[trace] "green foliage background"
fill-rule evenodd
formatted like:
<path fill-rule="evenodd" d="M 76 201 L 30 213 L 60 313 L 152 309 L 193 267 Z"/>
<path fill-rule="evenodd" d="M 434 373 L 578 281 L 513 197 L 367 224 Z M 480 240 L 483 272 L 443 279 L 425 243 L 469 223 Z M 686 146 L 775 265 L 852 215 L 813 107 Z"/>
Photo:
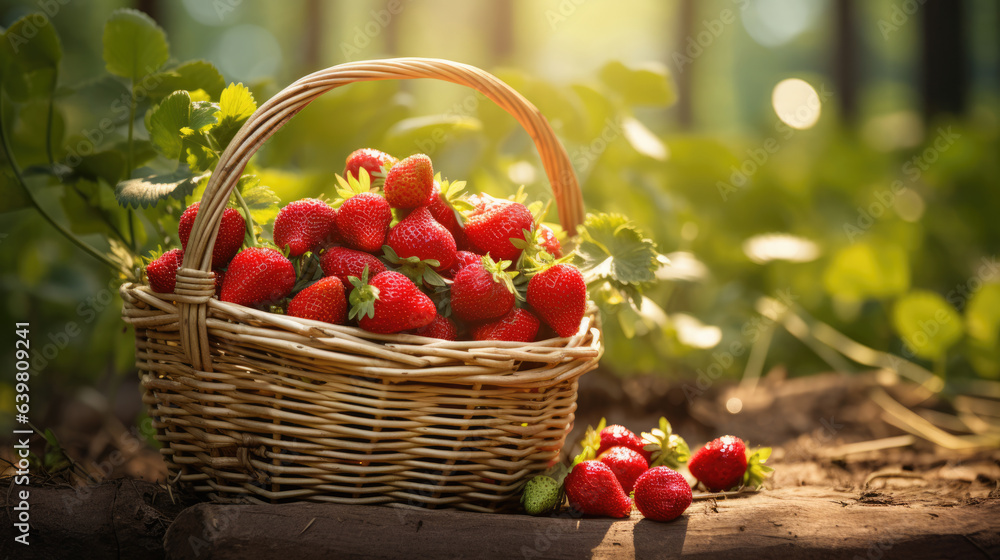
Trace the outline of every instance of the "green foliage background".
<path fill-rule="evenodd" d="M 677 19 L 677 3 L 639 2 L 631 15 L 584 3 L 567 14 L 561 2 L 515 3 L 515 44 L 500 53 L 482 30 L 488 8 L 430 2 L 406 6 L 383 26 L 380 3 L 325 4 L 319 55 L 302 43 L 305 9 L 265 2 L 162 3 L 158 21 L 165 33 L 118 14 L 128 44 L 102 42 L 106 21 L 119 2 L 67 3 L 42 19 L 34 2 L 9 2 L 1 9 L 3 128 L 29 189 L 46 212 L 122 270 L 116 274 L 66 239 L 31 206 L 5 156 L 0 159 L 2 325 L 30 321 L 36 360 L 34 388 L 40 399 L 129 375 L 133 358 L 132 333 L 122 325 L 116 286 L 138 264 L 130 257 L 173 245 L 179 211 L 199 194 L 195 182 L 182 182 L 212 165 L 212 156 L 189 137 L 151 138 L 147 130 L 170 92 L 185 89 L 184 119 L 209 118 L 228 84 L 244 82 L 258 104 L 300 75 L 350 59 L 400 55 L 441 56 L 475 64 L 493 72 L 527 97 L 549 118 L 574 162 L 589 209 L 629 215 L 674 263 L 660 270 L 664 282 L 647 296 L 640 315 L 624 312 L 605 322 L 608 351 L 602 365 L 623 375 L 645 373 L 692 378 L 714 363 L 731 377 L 742 374 L 748 349 L 771 327 L 757 307 L 763 295 L 791 301 L 802 311 L 868 346 L 911 358 L 949 379 L 1000 378 L 1000 221 L 994 217 L 1000 205 L 1000 107 L 996 79 L 976 79 L 968 115 L 925 123 L 915 111 L 913 21 L 884 40 L 877 23 L 892 12 L 891 1 L 865 3 L 860 24 L 875 76 L 863 84 L 861 114 L 853 125 L 838 116 L 835 90 L 823 102 L 819 123 L 807 130 L 793 130 L 779 121 L 769 101 L 774 83 L 789 77 L 803 78 L 822 94 L 833 86 L 820 61 L 830 38 L 823 19 L 782 47 L 762 47 L 738 24 L 724 30 L 697 59 L 698 73 L 692 77 L 694 127 L 682 128 L 675 105 L 677 72 L 692 72 L 669 55 L 684 38 L 661 33 Z M 468 180 L 471 189 L 507 196 L 523 184 L 532 199 L 549 196 L 545 179 L 531 141 L 514 120 L 481 96 L 448 84 L 379 82 L 341 87 L 315 102 L 274 136 L 248 169 L 283 202 L 332 193 L 346 154 L 359 147 L 374 147 L 400 156 L 426 151 L 446 178 Z M 114 196 L 118 181 L 154 174 L 175 175 L 178 191 L 194 195 L 136 209 L 122 208 Z M 765 365 L 785 364 L 793 376 L 815 373 L 832 367 L 800 341 L 777 329 Z M 997 75 L 996 35 L 970 23 L 974 75 Z M 226 38 L 264 37 L 248 46 L 277 45 L 277 64 L 266 50 L 248 60 L 224 45 Z M 774 257 L 776 248 L 807 246 L 816 254 L 803 262 Z M 698 5 L 709 19 L 732 5 L 722 0 Z M 9 378 L 0 380 L 0 409 L 11 405 Z M 29 26 L 37 33 L 15 51 L 12 35 L 28 36 Z M 786 233 L 785 244 L 755 236 Z M 614 29 L 617 43 L 594 32 Z M 179 122 L 164 109 L 157 122 Z M 11 364 L 13 343 L 0 352 Z"/>

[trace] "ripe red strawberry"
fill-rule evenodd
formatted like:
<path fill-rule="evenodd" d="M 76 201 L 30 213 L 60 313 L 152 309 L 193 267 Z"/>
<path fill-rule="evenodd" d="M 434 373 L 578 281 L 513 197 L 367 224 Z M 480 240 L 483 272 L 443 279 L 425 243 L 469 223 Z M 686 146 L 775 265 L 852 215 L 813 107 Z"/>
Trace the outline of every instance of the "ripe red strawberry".
<path fill-rule="evenodd" d="M 366 273 L 361 278 L 351 277 L 352 290 L 350 296 L 352 306 L 350 318 L 358 317 L 358 323 L 361 328 L 370 332 L 389 334 L 424 327 L 433 321 L 437 315 L 437 310 L 432 300 L 425 294 L 408 278 L 399 272 L 385 271 L 376 275 L 368 282 Z"/>
<path fill-rule="evenodd" d="M 449 230 L 460 249 L 471 247 L 463 226 L 459 221 L 455 204 L 460 204 L 464 207 L 468 203 L 463 203 L 457 198 L 465 182 L 455 183 L 448 183 L 448 192 L 443 192 L 440 184 L 435 180 L 431 203 L 427 207 L 434 219 Z"/>
<path fill-rule="evenodd" d="M 213 250 L 212 267 L 224 267 L 239 250 L 243 244 L 246 230 L 246 223 L 243 217 L 236 209 L 226 208 L 223 213 Z M 185 250 L 201 202 L 195 202 L 182 213 L 179 224 L 179 238 Z"/>
<path fill-rule="evenodd" d="M 536 235 L 537 237 L 537 241 L 541 248 L 557 259 L 563 256 L 560 243 L 554 232 L 548 225 L 540 224 L 537 229 Z"/>
<path fill-rule="evenodd" d="M 447 275 L 452 278 L 462 269 L 466 266 L 473 263 L 481 262 L 482 257 L 469 251 L 461 250 L 457 251 L 455 260 Z"/>
<path fill-rule="evenodd" d="M 351 286 L 348 277 L 353 276 L 360 278 L 367 265 L 370 275 L 375 275 L 386 270 L 386 266 L 374 255 L 345 247 L 329 247 L 320 255 L 320 263 L 324 276 L 333 276 L 339 278 L 345 286 Z"/>
<path fill-rule="evenodd" d="M 392 208 L 407 209 L 425 206 L 432 202 L 434 179 L 432 163 L 429 157 L 423 154 L 415 154 L 400 161 L 391 167 L 387 175 L 384 186 L 385 196 Z"/>
<path fill-rule="evenodd" d="M 366 252 L 373 253 L 379 251 L 384 243 L 392 216 L 389 204 L 383 197 L 373 192 L 363 192 L 348 199 L 338 208 L 336 221 L 342 240 L 346 246 Z"/>
<path fill-rule="evenodd" d="M 629 517 L 631 511 L 632 503 L 631 499 L 626 495 L 611 469 L 600 461 L 592 460 L 578 463 L 565 479 L 564 484 L 566 494 L 572 507 L 581 513 L 593 515 L 602 515 L 619 518 Z"/>
<path fill-rule="evenodd" d="M 650 455 L 644 449 L 644 444 L 640 437 L 623 426 L 619 425 L 612 425 L 606 427 L 599 432 L 600 443 L 596 453 L 598 456 L 604 452 L 614 447 L 626 447 L 640 453 L 648 462 Z"/>
<path fill-rule="evenodd" d="M 219 297 L 221 293 L 221 290 L 225 275 L 225 269 L 212 269 L 215 276 L 215 296 Z"/>
<path fill-rule="evenodd" d="M 156 292 L 161 293 L 174 293 L 176 282 L 176 274 L 181 265 L 184 253 L 182 249 L 172 249 L 164 253 L 156 259 L 150 262 L 146 267 L 146 273 L 151 289 Z"/>
<path fill-rule="evenodd" d="M 516 307 L 499 319 L 472 328 L 472 338 L 477 341 L 486 340 L 514 341 L 519 342 L 534 342 L 539 329 L 540 322 L 532 313 L 524 309 Z"/>
<path fill-rule="evenodd" d="M 524 239 L 524 231 L 533 231 L 534 220 L 529 210 L 522 204 L 512 201 L 483 196 L 473 212 L 468 215 L 464 230 L 472 244 L 480 254 L 488 254 L 497 260 L 517 261 L 523 250 L 511 244 L 511 239 Z"/>
<path fill-rule="evenodd" d="M 680 516 L 690 505 L 692 501 L 692 491 L 687 482 L 681 474 L 665 466 L 659 466 L 648 470 L 637 479 L 634 489 L 634 501 L 636 506 L 645 518 L 657 521 L 670 521 Z"/>
<path fill-rule="evenodd" d="M 451 290 L 451 302 L 453 315 L 463 321 L 485 321 L 504 316 L 514 307 L 515 299 L 511 273 L 506 272 L 505 268 L 511 264 L 507 261 L 496 263 L 488 257 L 484 257 L 477 263 L 469 264 L 455 275 Z"/>
<path fill-rule="evenodd" d="M 373 181 L 376 173 L 382 173 L 383 167 L 390 167 L 396 163 L 397 159 L 390 155 L 375 149 L 369 148 L 364 148 L 352 152 L 347 158 L 344 173 L 344 177 L 351 176 L 358 180 L 358 170 L 363 167 L 366 170 Z"/>
<path fill-rule="evenodd" d="M 547 324 L 554 329 L 559 337 L 569 337 L 577 334 L 586 309 L 587 287 L 582 274 L 574 265 L 566 263 L 558 263 L 534 275 L 529 282 L 527 290 L 527 301 Z"/>
<path fill-rule="evenodd" d="M 251 307 L 279 300 L 288 296 L 295 284 L 296 274 L 293 266 L 289 260 L 277 250 L 261 247 L 251 247 L 237 254 L 232 260 L 226 272 L 220 296 L 220 300 Z"/>
<path fill-rule="evenodd" d="M 457 251 L 454 238 L 446 228 L 433 219 L 429 211 L 425 206 L 413 211 L 405 218 L 389 230 L 387 245 L 395 251 L 396 255 L 402 259 L 416 257 L 421 261 L 434 260 L 439 264 L 433 268 L 438 271 L 448 270 L 455 261 Z"/>
<path fill-rule="evenodd" d="M 276 245 L 283 249 L 288 246 L 289 256 L 296 257 L 308 251 L 316 251 L 326 244 L 336 240 L 338 230 L 336 218 L 338 212 L 323 201 L 313 198 L 307 198 L 289 203 L 279 211 L 274 223 L 273 238 Z"/>
<path fill-rule="evenodd" d="M 730 435 L 714 439 L 692 455 L 689 464 L 689 469 L 692 475 L 701 482 L 711 491 L 715 492 L 727 490 L 739 484 L 743 480 L 743 476 L 747 469 L 747 452 L 745 444 L 742 440 Z"/>
<path fill-rule="evenodd" d="M 347 316 L 347 304 L 344 287 L 340 279 L 335 276 L 328 276 L 321 279 L 299 292 L 290 302 L 286 313 L 291 316 L 316 320 L 334 324 L 345 324 Z"/>
<path fill-rule="evenodd" d="M 415 330 L 414 334 L 431 338 L 435 338 L 452 341 L 457 340 L 457 328 L 454 322 L 449 318 L 439 315 L 437 315 L 432 322 L 425 326 Z"/>
<path fill-rule="evenodd" d="M 599 455 L 598 459 L 610 468 L 621 485 L 626 494 L 631 493 L 638 478 L 648 470 L 648 463 L 641 453 L 627 447 L 618 446 L 611 448 Z"/>

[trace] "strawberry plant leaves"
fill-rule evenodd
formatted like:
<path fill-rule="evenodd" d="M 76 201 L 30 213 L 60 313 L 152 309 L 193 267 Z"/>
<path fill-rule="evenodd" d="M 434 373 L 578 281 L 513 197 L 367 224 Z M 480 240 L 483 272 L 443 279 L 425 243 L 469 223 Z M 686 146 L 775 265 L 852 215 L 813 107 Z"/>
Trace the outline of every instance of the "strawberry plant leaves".
<path fill-rule="evenodd" d="M 59 64 L 62 54 L 60 41 L 55 29 L 48 17 L 38 12 L 26 15 L 12 24 L 4 33 L 6 46 L 20 70 L 25 73 L 47 68 L 55 68 Z"/>
<path fill-rule="evenodd" d="M 182 164 L 173 173 L 134 178 L 121 182 L 116 186 L 115 195 L 119 205 L 136 208 L 154 205 L 160 201 L 169 198 L 181 200 L 192 193 L 200 180 L 209 175 L 208 173 L 196 175 L 190 170 L 186 164 Z"/>
<path fill-rule="evenodd" d="M 114 75 L 130 79 L 135 82 L 158 70 L 169 59 L 169 48 L 165 33 L 149 16 L 142 12 L 131 9 L 119 9 L 112 13 L 105 25 L 103 36 L 103 56 L 107 71 Z"/>
<path fill-rule="evenodd" d="M 218 124 L 218 120 L 219 104 L 206 101 L 192 101 L 191 106 L 189 124 L 189 128 L 196 132 L 202 130 L 203 128 Z"/>
<path fill-rule="evenodd" d="M 607 281 L 613 287 L 624 292 L 633 302 L 638 303 L 641 294 L 640 289 L 645 285 L 655 281 L 655 272 L 659 266 L 656 248 L 652 240 L 643 237 L 642 233 L 624 216 L 616 214 L 593 214 L 587 216 L 584 224 L 580 228 L 581 241 L 576 252 L 589 287 Z"/>
<path fill-rule="evenodd" d="M 212 63 L 202 60 L 195 60 L 186 62 L 172 68 L 150 75 L 149 82 L 157 84 L 146 90 L 147 96 L 154 101 L 159 101 L 177 90 L 185 90 L 191 92 L 200 89 L 206 92 L 213 99 L 218 99 L 225 87 L 225 80 L 219 71 Z"/>
<path fill-rule="evenodd" d="M 220 150 L 224 150 L 240 128 L 253 113 L 256 109 L 257 105 L 250 90 L 241 83 L 237 84 L 232 84 L 223 90 L 220 96 L 219 110 L 216 116 L 218 123 L 212 130 L 212 135 Z"/>
<path fill-rule="evenodd" d="M 183 134 L 182 129 L 189 127 L 191 115 L 191 102 L 189 92 L 181 90 L 173 93 L 165 98 L 151 113 L 148 126 L 150 138 L 154 146 L 169 159 L 177 159 L 181 153 L 183 145 Z"/>
<path fill-rule="evenodd" d="M 916 355 L 926 359 L 935 360 L 943 358 L 948 349 L 963 336 L 963 327 L 961 318 L 953 307 L 947 303 L 943 297 L 936 293 L 924 290 L 916 290 L 897 300 L 892 315 L 893 325 L 906 344 Z"/>
<path fill-rule="evenodd" d="M 271 188 L 260 184 L 260 178 L 256 175 L 244 175 L 240 180 L 237 187 L 240 191 L 245 202 L 250 211 L 251 217 L 256 224 L 263 226 L 273 221 L 276 217 L 279 209 L 280 199 Z"/>

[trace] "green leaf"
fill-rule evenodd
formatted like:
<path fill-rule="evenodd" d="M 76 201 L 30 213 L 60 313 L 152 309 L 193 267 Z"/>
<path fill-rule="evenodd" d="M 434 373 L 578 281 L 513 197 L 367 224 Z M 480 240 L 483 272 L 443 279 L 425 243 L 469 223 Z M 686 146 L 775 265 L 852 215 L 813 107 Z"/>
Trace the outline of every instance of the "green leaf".
<path fill-rule="evenodd" d="M 909 287 L 909 265 L 907 256 L 903 249 L 894 245 L 874 245 L 862 242 L 843 248 L 835 254 L 823 274 L 823 284 L 827 292 L 845 301 L 856 301 L 872 298 L 883 298 L 903 294 Z"/>
<path fill-rule="evenodd" d="M 0 213 L 11 212 L 25 208 L 31 207 L 31 202 L 17 181 L 12 172 L 6 166 L 0 169 L 0 192 L 4 193 L 4 202 L 3 209 Z"/>
<path fill-rule="evenodd" d="M 203 101 L 196 101 L 191 104 L 189 127 L 195 131 L 199 131 L 206 127 L 218 124 L 218 119 L 217 114 L 219 110 L 219 105 L 215 103 Z"/>
<path fill-rule="evenodd" d="M 590 214 L 579 229 L 582 240 L 576 252 L 581 264 L 581 269 L 589 285 L 605 281 L 617 289 L 624 290 L 633 299 L 639 294 L 638 289 L 655 280 L 655 272 L 658 268 L 656 245 L 649 239 L 644 238 L 641 232 L 624 216 L 616 214 Z"/>
<path fill-rule="evenodd" d="M 61 59 L 62 52 L 58 34 L 48 17 L 38 12 L 26 15 L 12 24 L 4 34 L 5 43 L 9 48 L 15 62 L 23 72 L 30 72 L 41 69 L 57 67 Z"/>
<path fill-rule="evenodd" d="M 263 226 L 273 221 L 279 211 L 280 199 L 271 188 L 260 184 L 260 178 L 256 175 L 245 175 L 239 180 L 238 187 L 246 204 L 250 211 L 253 221 L 259 225 Z"/>
<path fill-rule="evenodd" d="M 220 150 L 224 150 L 240 128 L 253 113 L 257 107 L 252 93 L 243 83 L 229 85 L 220 95 L 219 110 L 216 116 L 218 123 L 212 130 L 212 134 L 215 139 Z"/>
<path fill-rule="evenodd" d="M 385 134 L 385 142 L 389 151 L 401 153 L 413 151 L 413 147 L 427 143 L 437 143 L 454 137 L 459 134 L 482 131 L 482 124 L 477 118 L 461 115 L 451 115 L 443 114 L 409 118 L 401 120 L 392 126 Z"/>
<path fill-rule="evenodd" d="M 80 163 L 73 170 L 67 181 L 72 181 L 78 178 L 95 181 L 102 178 L 109 185 L 116 185 L 122 178 L 125 166 L 125 159 L 121 152 L 113 150 L 108 150 L 85 156 L 80 156 Z"/>
<path fill-rule="evenodd" d="M 969 301 L 965 311 L 967 328 L 970 336 L 977 340 L 988 343 L 998 343 L 1000 339 L 1000 284 L 986 284 L 981 290 L 975 293 Z"/>
<path fill-rule="evenodd" d="M 157 71 L 169 58 L 169 49 L 165 32 L 145 13 L 131 9 L 118 9 L 112 13 L 105 25 L 103 37 L 103 57 L 108 72 L 114 75 L 130 79 L 134 83 L 148 75 Z"/>
<path fill-rule="evenodd" d="M 961 318 L 955 310 L 937 293 L 921 290 L 916 290 L 899 299 L 894 305 L 892 317 L 894 327 L 909 348 L 918 356 L 932 360 L 937 360 L 944 357 L 948 349 L 962 337 L 963 331 Z"/>
<path fill-rule="evenodd" d="M 614 61 L 607 64 L 600 70 L 599 75 L 603 83 L 613 91 L 620 95 L 626 104 L 631 105 L 654 106 L 670 106 L 676 101 L 676 89 L 667 68 L 659 64 L 652 64 L 635 68 L 631 68 L 618 61 Z"/>
<path fill-rule="evenodd" d="M 192 193 L 200 180 L 209 175 L 208 173 L 194 175 L 186 165 L 182 164 L 175 172 L 168 174 L 134 178 L 118 183 L 115 190 L 115 195 L 120 205 L 128 207 L 145 207 L 157 204 L 159 201 L 170 198 L 181 200 Z"/>
<path fill-rule="evenodd" d="M 187 62 L 152 75 L 148 81 L 157 84 L 145 91 L 147 96 L 154 101 L 158 101 L 178 90 L 194 91 L 198 89 L 204 90 L 212 99 L 218 99 L 225 87 L 225 80 L 219 71 L 212 63 L 202 60 L 196 60 Z"/>
<path fill-rule="evenodd" d="M 164 99 L 151 113 L 149 124 L 149 132 L 150 138 L 155 147 L 168 158 L 175 159 L 179 157 L 183 146 L 183 134 L 181 129 L 189 127 L 191 118 L 191 102 L 189 92 L 181 90 L 173 93 Z"/>

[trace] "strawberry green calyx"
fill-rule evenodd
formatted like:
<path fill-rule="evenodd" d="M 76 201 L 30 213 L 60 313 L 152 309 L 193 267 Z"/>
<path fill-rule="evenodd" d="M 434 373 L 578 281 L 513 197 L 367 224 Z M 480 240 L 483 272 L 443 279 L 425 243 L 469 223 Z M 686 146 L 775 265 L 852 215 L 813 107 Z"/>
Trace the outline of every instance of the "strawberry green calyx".
<path fill-rule="evenodd" d="M 355 178 L 353 174 L 348 174 L 346 179 L 340 175 L 336 175 L 337 186 L 335 190 L 339 198 L 331 204 L 338 209 L 345 201 L 356 195 L 368 192 L 378 192 L 377 187 L 372 182 L 367 170 L 361 167 L 358 171 L 358 178 Z"/>
<path fill-rule="evenodd" d="M 580 443 L 582 450 L 573 460 L 572 467 L 584 461 L 596 459 L 597 453 L 600 447 L 601 441 L 600 432 L 606 428 L 606 419 L 602 417 L 596 429 L 590 426 L 588 426 Z"/>
<path fill-rule="evenodd" d="M 515 288 L 514 279 L 519 273 L 518 271 L 508 271 L 507 268 L 511 266 L 512 262 L 507 260 L 495 261 L 488 255 L 484 255 L 482 259 L 484 270 L 491 275 L 494 281 L 501 284 L 518 298 L 523 299 Z"/>
<path fill-rule="evenodd" d="M 771 447 L 760 447 L 747 451 L 747 468 L 743 477 L 743 486 L 758 489 L 761 487 L 764 481 L 775 469 L 764 464 L 770 456 L 772 451 Z"/>
<path fill-rule="evenodd" d="M 563 485 L 551 477 L 544 475 L 538 475 L 527 482 L 522 493 L 521 502 L 527 514 L 536 516 L 547 514 L 557 509 L 562 502 L 564 497 Z"/>
<path fill-rule="evenodd" d="M 472 211 L 476 207 L 462 194 L 466 185 L 466 181 L 456 181 L 442 180 L 440 172 L 434 177 L 440 186 L 440 194 L 445 204 L 452 210 L 459 225 L 464 225 L 465 221 L 464 212 Z"/>
<path fill-rule="evenodd" d="M 384 258 L 392 264 L 398 267 L 398 271 L 405 275 L 418 285 L 422 282 L 432 286 L 445 286 L 447 282 L 435 269 L 440 266 L 440 262 L 435 259 L 426 259 L 422 260 L 416 256 L 412 256 L 405 258 L 399 257 L 395 251 L 388 245 L 383 245 Z"/>
<path fill-rule="evenodd" d="M 349 319 L 360 319 L 366 316 L 370 318 L 374 318 L 374 305 L 375 301 L 379 300 L 379 289 L 369 284 L 369 268 L 366 264 L 360 279 L 352 275 L 348 278 L 353 287 L 349 297 L 349 301 L 351 308 L 349 315 Z M 361 172 L 366 173 L 362 168 Z"/>
<path fill-rule="evenodd" d="M 672 427 L 665 417 L 660 417 L 658 428 L 641 434 L 644 445 L 643 449 L 651 453 L 650 468 L 663 465 L 676 470 L 690 459 L 691 455 L 689 446 L 681 436 L 672 433 Z"/>

